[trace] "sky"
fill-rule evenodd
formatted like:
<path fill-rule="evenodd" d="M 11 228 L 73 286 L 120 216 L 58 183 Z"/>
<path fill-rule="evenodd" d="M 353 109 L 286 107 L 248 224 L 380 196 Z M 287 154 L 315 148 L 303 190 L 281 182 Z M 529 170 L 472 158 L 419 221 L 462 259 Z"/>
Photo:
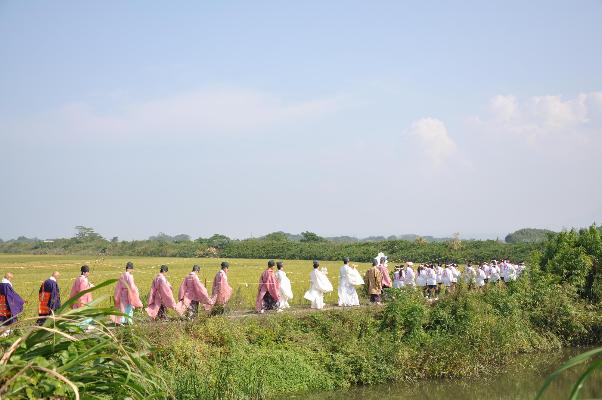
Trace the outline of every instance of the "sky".
<path fill-rule="evenodd" d="M 0 1 L 0 239 L 22 236 L 48 238 L 73 236 L 75 225 L 90 226 L 107 238 L 142 239 L 160 232 L 206 237 L 218 232 L 240 239 L 278 231 L 360 236 L 402 234 L 496 238 L 523 227 L 559 229 L 586 226 L 602 220 L 602 1 L 301 1 L 146 2 L 140 1 Z"/>

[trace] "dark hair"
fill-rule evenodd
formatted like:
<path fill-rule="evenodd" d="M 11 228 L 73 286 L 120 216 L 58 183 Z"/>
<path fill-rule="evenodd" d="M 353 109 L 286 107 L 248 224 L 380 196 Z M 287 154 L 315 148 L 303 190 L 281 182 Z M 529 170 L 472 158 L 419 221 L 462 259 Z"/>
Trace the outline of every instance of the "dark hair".
<path fill-rule="evenodd" d="M 347 257 L 346 256 L 343 260 L 344 264 L 348 264 L 350 261 L 351 260 Z"/>
<path fill-rule="evenodd" d="M 221 263 L 221 269 L 228 268 L 229 268 L 229 263 L 225 261 Z"/>
<path fill-rule="evenodd" d="M 195 264 L 194 266 L 193 264 L 192 270 L 193 272 L 197 272 L 200 271 L 200 266 Z"/>
<path fill-rule="evenodd" d="M 373 267 L 374 266 L 377 266 L 378 264 L 377 260 L 375 258 L 372 262 Z"/>
<path fill-rule="evenodd" d="M 280 270 L 283 266 L 283 262 L 280 261 L 276 263 L 277 269 L 279 269 Z"/>
<path fill-rule="evenodd" d="M 313 263 L 313 267 L 314 269 L 318 267 L 320 265 L 318 260 L 314 260 Z"/>
<path fill-rule="evenodd" d="M 168 266 L 166 265 L 161 265 L 160 267 L 160 271 L 161 273 L 166 272 L 168 272 Z"/>
<path fill-rule="evenodd" d="M 126 265 L 125 269 L 128 270 L 134 269 L 134 264 L 130 261 L 129 260 L 126 264 Z"/>
<path fill-rule="evenodd" d="M 83 274 L 90 271 L 90 269 L 88 265 L 84 265 L 80 267 L 81 274 Z"/>
<path fill-rule="evenodd" d="M 270 268 L 275 266 L 275 261 L 273 260 L 269 260 L 267 266 L 268 264 L 269 269 Z"/>

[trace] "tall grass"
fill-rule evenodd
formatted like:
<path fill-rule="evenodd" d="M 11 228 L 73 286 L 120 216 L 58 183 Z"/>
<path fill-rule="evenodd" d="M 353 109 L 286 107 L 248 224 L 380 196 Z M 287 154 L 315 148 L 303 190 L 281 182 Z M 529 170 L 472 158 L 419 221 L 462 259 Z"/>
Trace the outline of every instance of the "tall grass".
<path fill-rule="evenodd" d="M 570 400 L 577 400 L 586 381 L 597 371 L 602 370 L 602 358 L 599 357 L 602 355 L 602 347 L 600 347 L 583 353 L 570 359 L 554 372 L 548 376 L 538 393 L 535 400 L 543 399 L 542 398 L 550 384 L 564 372 L 581 364 L 590 363 L 576 380 L 571 390 L 569 397 Z"/>
<path fill-rule="evenodd" d="M 69 300 L 52 316 L 48 318 L 43 326 L 32 325 L 34 318 L 27 318 L 10 327 L 17 333 L 3 339 L 0 343 L 0 398 L 21 399 L 62 398 L 115 399 L 119 398 L 142 399 L 164 398 L 171 397 L 165 381 L 148 359 L 149 345 L 146 341 L 127 328 L 116 331 L 105 324 L 109 316 L 116 313 L 113 308 L 100 308 L 94 306 L 103 299 L 99 298 L 89 306 L 73 310 L 69 307 L 80 296 L 113 284 L 117 280 L 107 280 Z"/>

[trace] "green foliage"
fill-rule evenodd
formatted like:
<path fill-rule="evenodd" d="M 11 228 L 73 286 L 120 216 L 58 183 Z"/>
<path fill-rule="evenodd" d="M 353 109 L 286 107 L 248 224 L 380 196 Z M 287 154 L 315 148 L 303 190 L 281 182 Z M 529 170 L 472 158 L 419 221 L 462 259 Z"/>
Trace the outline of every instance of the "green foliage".
<path fill-rule="evenodd" d="M 76 226 L 75 229 L 77 232 L 75 237 L 78 239 L 83 240 L 93 240 L 102 239 L 102 238 L 98 233 L 97 234 L 93 228 L 82 226 Z"/>
<path fill-rule="evenodd" d="M 570 284 L 578 291 L 581 296 L 593 302 L 598 303 L 602 300 L 602 236 L 599 228 L 593 225 L 586 229 L 565 231 L 550 237 L 546 243 L 539 264 L 542 269 L 551 273 L 562 283 Z"/>
<path fill-rule="evenodd" d="M 521 229 L 509 234 L 505 238 L 505 243 L 531 243 L 544 242 L 551 235 L 555 232 L 545 229 L 525 228 Z"/>
<path fill-rule="evenodd" d="M 285 233 L 281 231 L 277 232 L 273 232 L 266 235 L 261 239 L 263 239 L 267 241 L 284 242 L 288 241 L 289 239 L 286 233 Z"/>
<path fill-rule="evenodd" d="M 144 339 L 135 335 L 125 327 L 124 331 L 114 332 L 103 323 L 115 310 L 111 308 L 85 307 L 73 310 L 69 306 L 76 299 L 71 299 L 41 327 L 26 319 L 11 326 L 18 333 L 2 339 L 0 346 L 2 354 L 0 364 L 0 396 L 13 399 L 68 398 L 83 398 L 112 399 L 117 398 L 148 399 L 169 397 L 166 384 L 156 369 L 148 360 L 149 347 Z M 114 283 L 116 280 L 109 280 L 88 291 L 81 292 L 79 297 L 84 294 Z M 89 321 L 94 321 L 93 332 L 83 332 Z"/>
<path fill-rule="evenodd" d="M 301 233 L 302 237 L 300 241 L 305 243 L 312 242 L 326 242 L 326 239 L 312 232 L 306 231 Z"/>
<path fill-rule="evenodd" d="M 381 322 L 383 330 L 389 330 L 396 336 L 402 340 L 418 337 L 424 333 L 423 326 L 427 322 L 429 315 L 429 308 L 425 302 L 423 296 L 419 291 L 407 290 L 393 290 L 388 292 L 389 296 L 386 305 Z"/>
<path fill-rule="evenodd" d="M 214 234 L 209 238 L 204 240 L 202 239 L 198 239 L 196 240 L 202 243 L 206 243 L 209 247 L 220 249 L 221 249 L 225 248 L 231 241 L 232 240 L 228 237 L 224 235 L 218 234 Z"/>

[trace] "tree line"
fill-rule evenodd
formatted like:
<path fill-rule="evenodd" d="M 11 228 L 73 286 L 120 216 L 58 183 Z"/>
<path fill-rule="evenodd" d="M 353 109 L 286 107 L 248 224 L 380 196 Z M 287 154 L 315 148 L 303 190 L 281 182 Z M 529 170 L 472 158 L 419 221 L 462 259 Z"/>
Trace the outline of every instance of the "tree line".
<path fill-rule="evenodd" d="M 173 236 L 162 233 L 152 236 L 146 240 L 121 241 L 116 236 L 109 240 L 96 233 L 92 228 L 77 225 L 75 237 L 50 240 L 29 239 L 13 240 L 0 243 L 0 252 L 9 253 L 38 254 L 52 254 L 136 256 L 255 258 L 312 259 L 335 260 L 347 257 L 359 262 L 368 262 L 379 252 L 385 252 L 393 260 L 432 261 L 436 260 L 462 262 L 488 260 L 494 258 L 507 258 L 517 261 L 525 260 L 532 251 L 543 248 L 541 243 L 517 243 L 509 244 L 493 240 L 461 240 L 458 234 L 446 240 L 429 241 L 419 235 L 413 240 L 394 239 L 363 241 L 330 240 L 307 230 L 296 237 L 283 232 L 274 232 L 259 238 L 236 240 L 221 234 L 215 234 L 210 237 L 192 240 L 189 235 L 183 234 Z"/>
<path fill-rule="evenodd" d="M 116 237 L 107 240 L 89 227 L 77 226 L 75 235 L 71 238 L 48 240 L 21 238 L 0 243 L 0 253 L 76 255 L 195 257 L 305 259 L 336 260 L 348 257 L 359 262 L 369 262 L 379 252 L 386 252 L 392 261 L 412 260 L 417 262 L 440 261 L 461 262 L 478 262 L 493 259 L 510 259 L 516 262 L 528 260 L 536 252 L 542 254 L 542 262 L 545 267 L 558 269 L 561 262 L 550 255 L 554 253 L 548 248 L 558 242 L 555 248 L 582 270 L 592 262 L 585 255 L 592 253 L 591 247 L 584 247 L 583 243 L 596 243 L 594 239 L 583 239 L 584 232 L 598 232 L 602 229 L 593 225 L 588 229 L 564 231 L 559 233 L 545 232 L 546 239 L 504 242 L 497 240 L 461 240 L 457 233 L 447 240 L 428 241 L 421 237 L 410 240 L 397 239 L 370 241 L 333 241 L 308 231 L 301 233 L 296 239 L 283 232 L 274 232 L 259 238 L 233 239 L 221 234 L 215 234 L 210 237 L 192 240 L 189 235 L 183 234 L 172 236 L 160 232 L 146 240 L 121 241 Z M 585 277 L 580 272 L 579 279 L 592 279 Z M 573 250 L 581 245 L 582 250 Z M 573 249 L 569 255 L 567 248 Z M 573 275 L 563 272 L 568 277 Z"/>

